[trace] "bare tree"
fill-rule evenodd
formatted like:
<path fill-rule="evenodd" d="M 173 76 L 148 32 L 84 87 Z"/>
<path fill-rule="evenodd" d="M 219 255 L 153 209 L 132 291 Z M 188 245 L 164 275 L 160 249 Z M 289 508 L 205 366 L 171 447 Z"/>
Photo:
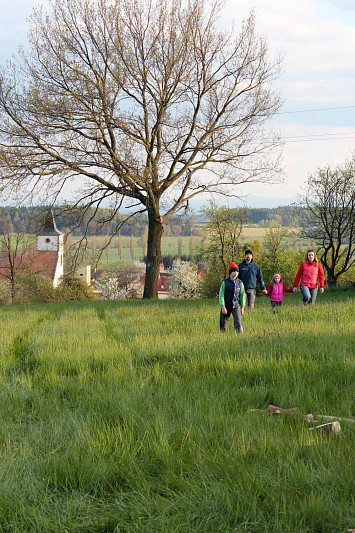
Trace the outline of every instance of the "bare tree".
<path fill-rule="evenodd" d="M 306 207 L 306 226 L 303 230 L 303 235 L 316 241 L 319 258 L 327 274 L 327 282 L 330 287 L 336 285 L 338 278 L 353 266 L 355 262 L 355 157 L 342 166 L 332 169 L 328 167 L 324 169 L 319 169 L 308 178 L 307 190 L 300 198 L 302 206 Z"/>
<path fill-rule="evenodd" d="M 111 241 L 108 235 L 106 235 L 105 238 L 105 251 L 107 260 L 109 260 L 110 250 Z"/>
<path fill-rule="evenodd" d="M 123 255 L 123 250 L 122 237 L 120 233 L 119 232 L 117 245 L 118 249 L 118 254 L 120 258 L 121 260 Z"/>
<path fill-rule="evenodd" d="M 164 222 L 197 195 L 203 193 L 239 195 L 236 186 L 248 182 L 269 182 L 277 180 L 279 175 L 278 153 L 279 139 L 264 127 L 265 122 L 279 110 L 280 99 L 271 86 L 279 74 L 280 58 L 269 59 L 266 42 L 256 34 L 254 16 L 250 15 L 237 30 L 224 31 L 217 28 L 222 0 L 114 0 L 52 0 L 52 12 L 47 16 L 39 7 L 33 14 L 29 37 L 32 48 L 3 70 L 0 77 L 0 176 L 5 194 L 21 191 L 22 196 L 47 192 L 46 202 L 72 194 L 73 182 L 78 184 L 76 200 L 69 207 L 74 209 L 77 217 L 93 206 L 97 209 L 104 202 L 110 201 L 113 217 L 126 197 L 139 212 L 147 211 L 149 223 L 146 276 L 144 298 L 157 297 L 161 242 Z"/>
<path fill-rule="evenodd" d="M 207 237 L 204 252 L 209 262 L 215 263 L 217 259 L 218 268 L 222 267 L 223 274 L 228 275 L 228 267 L 231 261 L 236 261 L 240 244 L 239 240 L 244 224 L 248 221 L 249 211 L 245 208 L 230 208 L 226 206 L 217 206 L 215 202 L 210 202 L 209 206 L 205 207 L 201 210 L 208 220 L 205 231 Z"/>
<path fill-rule="evenodd" d="M 141 243 L 142 247 L 143 257 L 145 257 L 147 253 L 147 234 L 146 229 L 148 228 L 145 228 L 142 235 L 141 239 Z"/>
<path fill-rule="evenodd" d="M 130 253 L 132 260 L 133 261 L 134 261 L 135 255 L 135 240 L 132 232 L 130 239 Z"/>
<path fill-rule="evenodd" d="M 266 230 L 263 242 L 263 247 L 265 250 L 266 255 L 269 260 L 274 263 L 276 262 L 278 255 L 284 253 L 289 246 L 289 239 L 294 233 L 290 228 L 286 227 L 281 227 L 274 223 L 268 226 L 270 227 Z"/>
<path fill-rule="evenodd" d="M 193 235 L 191 235 L 190 238 L 189 244 L 189 248 L 190 256 L 192 257 L 194 256 L 195 248 L 195 239 Z"/>
<path fill-rule="evenodd" d="M 180 238 L 179 236 L 177 244 L 178 252 L 177 250 L 178 256 L 180 259 L 182 255 L 182 247 L 183 245 L 181 236 Z"/>
<path fill-rule="evenodd" d="M 27 269 L 29 265 L 29 259 L 26 255 L 26 261 L 24 261 L 24 233 L 14 233 L 11 221 L 6 219 L 0 221 L 0 232 L 1 230 L 0 241 L 1 250 L 0 257 L 0 277 L 8 280 L 11 288 L 11 300 L 13 305 L 16 300 L 16 295 L 18 287 L 18 279 L 21 273 L 23 274 Z"/>

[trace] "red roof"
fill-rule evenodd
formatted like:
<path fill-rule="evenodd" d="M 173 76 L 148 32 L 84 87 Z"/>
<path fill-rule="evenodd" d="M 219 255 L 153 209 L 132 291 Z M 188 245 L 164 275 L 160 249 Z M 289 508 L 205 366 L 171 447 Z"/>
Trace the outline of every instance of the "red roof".
<path fill-rule="evenodd" d="M 30 272 L 42 275 L 53 280 L 54 278 L 57 261 L 58 257 L 58 253 L 56 252 L 38 252 L 33 256 L 23 255 L 19 254 L 15 259 L 15 268 L 25 272 Z M 0 256 L 0 277 L 8 277 L 10 273 L 10 269 L 8 257 L 4 256 Z"/>
<path fill-rule="evenodd" d="M 160 274 L 158 281 L 158 292 L 166 292 L 166 294 L 169 290 L 169 277 L 172 275 L 168 274 Z"/>
<path fill-rule="evenodd" d="M 206 275 L 206 273 L 207 267 L 205 266 L 203 267 L 199 267 L 196 272 L 198 276 L 202 279 L 204 279 Z"/>
<path fill-rule="evenodd" d="M 168 281 L 171 274 L 166 273 L 164 274 L 160 273 L 159 275 L 158 282 L 158 292 L 161 293 L 167 293 L 169 290 L 169 283 Z M 143 286 L 145 282 L 145 274 L 140 274 L 138 275 L 137 276 L 137 280 L 141 282 Z"/>

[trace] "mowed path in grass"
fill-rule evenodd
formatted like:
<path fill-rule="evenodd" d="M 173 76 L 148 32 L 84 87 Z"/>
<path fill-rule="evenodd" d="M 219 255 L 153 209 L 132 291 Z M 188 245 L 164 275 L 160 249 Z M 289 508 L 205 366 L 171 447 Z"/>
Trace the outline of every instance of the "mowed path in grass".
<path fill-rule="evenodd" d="M 244 334 L 237 337 L 232 327 L 223 337 L 218 330 L 219 309 L 217 300 L 101 302 L 86 302 L 0 309 L 1 318 L 0 531 L 22 532 L 217 532 L 345 532 L 354 525 L 353 502 L 354 424 L 341 421 L 342 433 L 328 435 L 310 430 L 304 414 L 327 414 L 354 419 L 353 397 L 354 371 L 354 291 L 328 291 L 318 296 L 316 309 L 302 308 L 299 295 L 285 295 L 283 312 L 273 314 L 267 297 L 258 298 L 255 311 L 247 311 L 243 318 Z M 265 409 L 269 403 L 287 408 L 298 407 L 298 414 L 291 416 L 269 416 L 250 409 Z"/>

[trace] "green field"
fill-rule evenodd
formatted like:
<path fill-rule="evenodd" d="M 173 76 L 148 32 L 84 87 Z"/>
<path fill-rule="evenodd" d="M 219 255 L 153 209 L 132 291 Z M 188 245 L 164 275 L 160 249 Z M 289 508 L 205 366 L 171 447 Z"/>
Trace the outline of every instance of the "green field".
<path fill-rule="evenodd" d="M 118 252 L 118 236 L 113 238 L 108 251 L 103 251 L 100 259 L 98 263 L 98 269 L 116 270 L 120 264 L 130 262 L 133 260 L 131 255 L 130 244 L 131 237 L 126 236 L 122 236 L 122 260 Z M 163 236 L 161 244 L 162 252 L 163 256 L 170 256 L 178 255 L 178 242 L 181 237 L 182 243 L 181 256 L 190 256 L 190 236 Z M 250 227 L 245 227 L 239 242 L 243 243 L 250 243 L 256 240 L 262 242 L 266 231 L 268 231 L 264 228 Z M 134 237 L 134 260 L 141 261 L 144 256 L 144 251 L 142 247 L 142 241 L 141 237 Z M 92 254 L 93 237 L 88 237 L 88 243 L 87 256 L 82 264 L 92 263 L 90 264 L 95 265 L 95 259 Z M 105 246 L 106 238 L 99 235 L 96 239 L 96 256 L 98 258 L 99 250 Z M 307 248 L 308 244 L 306 239 L 298 239 L 298 249 Z M 195 249 L 200 243 L 201 238 L 198 236 L 193 236 Z M 294 240 L 292 237 L 288 244 L 290 249 L 294 249 Z"/>
<path fill-rule="evenodd" d="M 354 491 L 355 423 L 341 421 L 342 433 L 333 435 L 311 430 L 304 416 L 309 413 L 354 418 L 354 291 L 327 291 L 319 296 L 314 310 L 302 307 L 299 293 L 285 296 L 283 312 L 273 315 L 267 297 L 258 298 L 255 311 L 247 311 L 243 318 L 244 334 L 237 337 L 232 327 L 224 337 L 218 330 L 219 309 L 217 300 L 80 302 L 67 304 L 0 308 L 1 320 L 0 531 L 14 533 L 53 532 L 102 533 L 106 532 L 151 533 L 195 532 L 304 533 L 345 532 L 354 526 Z M 265 410 L 269 403 L 286 408 L 299 407 L 296 415 L 271 416 L 251 409 Z"/>
<path fill-rule="evenodd" d="M 121 263 L 128 263 L 133 261 L 130 248 L 130 237 L 124 236 L 122 238 L 122 260 L 119 255 L 117 245 L 117 237 L 114 238 L 111 245 L 110 245 L 108 253 L 104 250 L 98 263 L 98 269 L 116 270 Z M 178 241 L 179 237 L 174 236 L 162 237 L 162 255 L 178 255 Z M 144 253 L 140 237 L 134 237 L 135 246 L 134 253 L 134 261 L 143 261 Z M 88 244 L 87 255 L 82 264 L 92 263 L 92 267 L 95 263 L 95 259 L 92 254 L 92 237 L 88 237 Z M 181 236 L 182 244 L 182 255 L 190 255 L 190 236 Z M 96 237 L 96 244 L 97 248 L 96 257 L 98 257 L 99 249 L 105 247 L 105 237 Z M 199 242 L 199 237 L 194 237 L 195 245 L 196 247 Z"/>

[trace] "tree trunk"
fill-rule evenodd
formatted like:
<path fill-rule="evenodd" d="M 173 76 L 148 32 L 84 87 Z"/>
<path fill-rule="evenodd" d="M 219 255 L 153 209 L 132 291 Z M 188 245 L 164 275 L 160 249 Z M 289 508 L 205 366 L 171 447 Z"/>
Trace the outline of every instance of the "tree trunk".
<path fill-rule="evenodd" d="M 336 286 L 337 282 L 337 277 L 333 274 L 329 274 L 328 272 L 327 279 L 327 283 L 328 287 L 332 287 Z"/>
<path fill-rule="evenodd" d="M 331 287 L 336 286 L 337 282 L 337 276 L 336 276 L 333 268 L 327 268 L 327 266 L 325 265 L 323 265 L 324 269 L 327 273 L 327 283 L 328 287 Z"/>
<path fill-rule="evenodd" d="M 164 229 L 161 220 L 156 218 L 155 212 L 148 212 L 149 227 L 148 232 L 147 259 L 145 283 L 143 297 L 145 299 L 154 298 L 158 298 L 158 280 L 160 271 L 161 253 L 161 240 Z"/>
<path fill-rule="evenodd" d="M 15 278 L 14 273 L 15 272 L 11 271 L 11 276 L 10 280 L 11 284 L 11 299 L 12 305 L 15 305 L 16 287 L 15 284 Z"/>

